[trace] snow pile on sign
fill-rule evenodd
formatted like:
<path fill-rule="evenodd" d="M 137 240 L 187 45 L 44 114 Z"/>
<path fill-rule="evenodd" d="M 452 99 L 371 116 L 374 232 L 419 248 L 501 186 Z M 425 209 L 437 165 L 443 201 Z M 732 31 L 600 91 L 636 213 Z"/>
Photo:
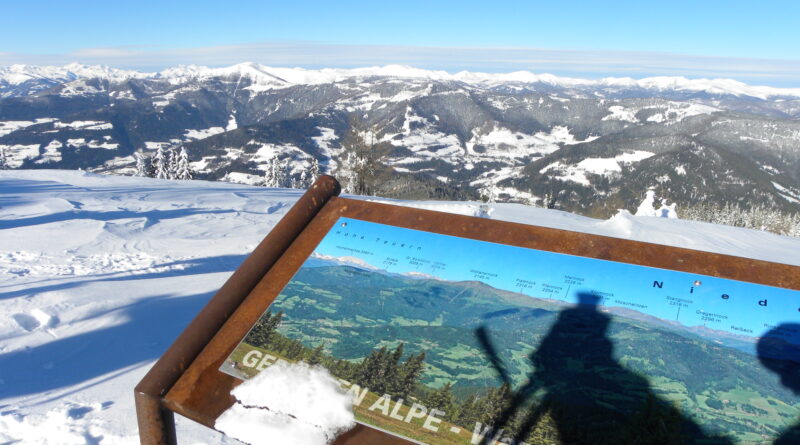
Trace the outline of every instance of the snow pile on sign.
<path fill-rule="evenodd" d="M 264 445 L 298 443 L 309 445 L 327 445 L 341 433 L 355 426 L 355 419 L 352 410 L 352 394 L 341 389 L 339 383 L 325 369 L 301 363 L 292 364 L 280 361 L 233 390 L 232 394 L 236 399 L 236 403 L 221 415 L 215 425 L 216 429 L 232 437 L 252 445 Z"/>
<path fill-rule="evenodd" d="M 96 175 L 75 171 L 0 171 L 0 442 L 18 445 L 47 443 L 104 444 L 138 443 L 132 388 L 261 240 L 301 195 L 302 191 L 200 181 L 178 181 Z M 636 216 L 624 211 L 608 220 L 593 219 L 559 211 L 514 204 L 491 204 L 492 218 L 496 219 L 800 265 L 800 239 L 759 231 L 683 220 Z M 177 415 L 179 444 L 237 444 L 238 442 Z M 470 215 L 480 211 L 480 203 L 428 201 L 421 202 L 381 199 L 392 204 Z M 278 444 L 303 444 L 295 440 L 277 440 Z"/>

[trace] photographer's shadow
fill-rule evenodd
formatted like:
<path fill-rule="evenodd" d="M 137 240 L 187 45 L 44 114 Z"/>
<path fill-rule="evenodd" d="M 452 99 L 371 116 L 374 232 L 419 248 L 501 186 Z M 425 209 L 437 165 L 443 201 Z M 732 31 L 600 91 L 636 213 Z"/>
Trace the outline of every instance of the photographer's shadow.
<path fill-rule="evenodd" d="M 792 323 L 786 323 L 772 329 L 762 336 L 757 345 L 759 359 L 765 367 L 779 375 L 783 386 L 789 389 L 796 395 L 800 395 L 800 346 L 784 339 L 793 333 L 796 337 L 800 331 L 800 324 Z M 777 445 L 795 445 L 800 444 L 800 423 L 796 423 L 782 433 L 773 443 Z"/>
<path fill-rule="evenodd" d="M 514 393 L 508 406 L 495 421 L 495 428 L 502 428 L 512 424 L 520 413 L 526 413 L 514 437 L 515 443 L 526 442 L 539 422 L 547 416 L 557 431 L 561 444 L 732 444 L 728 438 L 707 435 L 699 426 L 669 402 L 656 395 L 645 378 L 623 367 L 613 356 L 614 346 L 606 335 L 612 318 L 598 310 L 596 295 L 581 293 L 578 305 L 562 311 L 553 325 L 538 347 L 529 357 L 535 369 L 526 383 Z M 511 383 L 485 328 L 479 328 L 478 337 L 502 380 Z M 534 394 L 541 394 L 536 401 L 531 400 Z"/>

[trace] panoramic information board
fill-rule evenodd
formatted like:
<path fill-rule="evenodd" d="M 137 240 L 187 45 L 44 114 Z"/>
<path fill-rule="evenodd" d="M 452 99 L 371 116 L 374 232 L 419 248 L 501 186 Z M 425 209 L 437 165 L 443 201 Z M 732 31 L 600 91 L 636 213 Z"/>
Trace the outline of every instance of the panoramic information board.
<path fill-rule="evenodd" d="M 474 444 L 507 438 L 530 443 L 581 443 L 592 437 L 592 443 L 629 443 L 643 439 L 677 443 L 706 440 L 710 443 L 763 443 L 779 436 L 796 421 L 800 400 L 785 373 L 793 369 L 782 364 L 800 362 L 800 291 L 696 274 L 507 245 L 340 217 L 218 370 L 238 379 L 247 379 L 280 360 L 308 362 L 326 367 L 354 397 L 354 410 L 360 423 L 422 444 Z"/>

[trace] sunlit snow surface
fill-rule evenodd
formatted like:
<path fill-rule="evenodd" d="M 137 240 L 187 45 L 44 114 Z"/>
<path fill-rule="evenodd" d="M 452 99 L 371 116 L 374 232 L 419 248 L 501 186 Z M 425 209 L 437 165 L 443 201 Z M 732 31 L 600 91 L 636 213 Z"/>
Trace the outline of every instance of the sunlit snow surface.
<path fill-rule="evenodd" d="M 217 182 L 160 180 L 96 175 L 73 171 L 0 171 L 0 443 L 40 444 L 45 443 L 138 443 L 132 388 L 193 317 L 303 192 L 296 190 L 270 189 Z M 762 259 L 800 265 L 800 240 L 756 231 L 678 220 L 636 216 L 623 212 L 606 221 L 516 204 L 497 204 L 492 213 L 493 218 Z M 178 433 L 181 443 L 238 443 L 210 430 L 179 418 Z M 450 202 L 379 201 L 473 216 L 479 209 L 478 203 Z"/>

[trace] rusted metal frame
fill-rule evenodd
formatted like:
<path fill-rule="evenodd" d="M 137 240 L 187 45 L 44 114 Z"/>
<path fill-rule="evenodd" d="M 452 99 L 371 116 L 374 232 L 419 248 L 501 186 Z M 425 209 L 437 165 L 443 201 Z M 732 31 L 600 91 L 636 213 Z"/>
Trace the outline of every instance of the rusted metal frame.
<path fill-rule="evenodd" d="M 321 176 L 315 182 L 268 234 L 193 320 L 138 384 L 134 391 L 136 410 L 141 445 L 173 445 L 177 443 L 173 413 L 162 405 L 162 398 L 174 384 L 239 305 L 330 198 L 340 193 L 340 185 L 332 176 Z"/>

